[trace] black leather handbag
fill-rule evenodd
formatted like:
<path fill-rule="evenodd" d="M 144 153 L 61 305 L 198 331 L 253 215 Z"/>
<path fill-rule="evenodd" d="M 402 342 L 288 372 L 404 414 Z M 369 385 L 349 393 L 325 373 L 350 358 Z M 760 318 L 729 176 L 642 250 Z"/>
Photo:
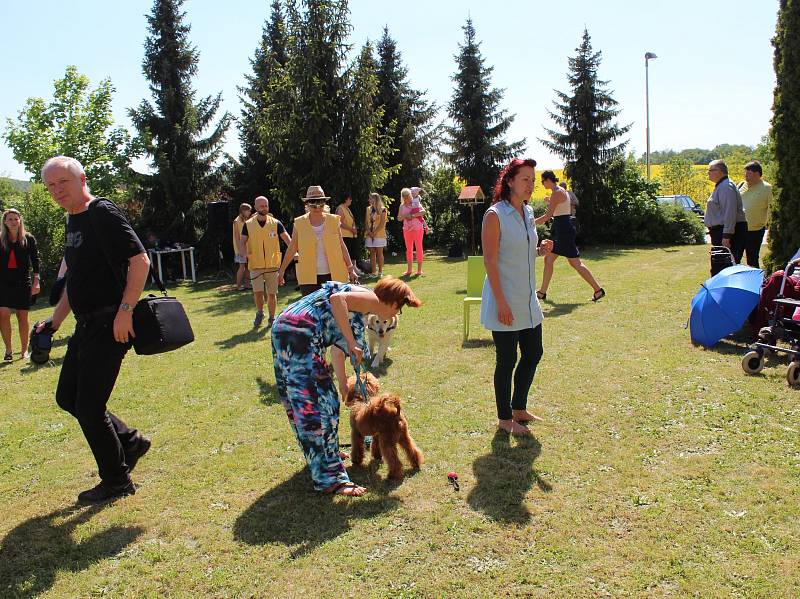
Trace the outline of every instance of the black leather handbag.
<path fill-rule="evenodd" d="M 151 264 L 150 274 L 161 292 L 161 296 L 151 294 L 139 300 L 133 310 L 132 321 L 135 336 L 132 342 L 135 353 L 142 355 L 150 355 L 172 351 L 194 341 L 194 334 L 184 308 L 177 298 L 168 296 L 164 285 Z M 88 207 L 92 224 L 97 234 L 105 256 L 120 286 L 124 289 L 123 278 L 109 258 L 109 253 L 105 244 L 105 238 L 97 225 L 93 210 L 97 200 L 93 200 Z"/>

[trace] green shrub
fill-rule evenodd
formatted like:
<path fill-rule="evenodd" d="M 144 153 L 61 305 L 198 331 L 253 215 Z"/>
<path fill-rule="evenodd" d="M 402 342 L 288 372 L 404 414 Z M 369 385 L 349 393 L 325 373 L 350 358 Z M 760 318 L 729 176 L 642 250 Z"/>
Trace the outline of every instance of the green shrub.
<path fill-rule="evenodd" d="M 43 281 L 51 279 L 57 271 L 63 254 L 65 222 L 65 212 L 53 202 L 44 186 L 38 183 L 32 185 L 24 196 L 16 196 L 11 198 L 8 207 L 16 208 L 22 215 L 26 230 L 36 238 L 40 261 L 40 272 Z"/>

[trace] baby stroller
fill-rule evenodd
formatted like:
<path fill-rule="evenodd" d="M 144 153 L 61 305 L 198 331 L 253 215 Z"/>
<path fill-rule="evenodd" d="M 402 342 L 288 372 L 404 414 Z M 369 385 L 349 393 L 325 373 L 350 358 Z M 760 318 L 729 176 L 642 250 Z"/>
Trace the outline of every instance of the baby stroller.
<path fill-rule="evenodd" d="M 764 366 L 766 353 L 785 353 L 790 358 L 786 376 L 788 384 L 793 387 L 800 385 L 800 322 L 792 318 L 794 311 L 800 307 L 800 301 L 784 297 L 784 291 L 787 279 L 795 269 L 797 261 L 794 257 L 785 267 L 779 293 L 773 301 L 774 308 L 768 326 L 762 328 L 759 332 L 757 341 L 750 346 L 750 351 L 742 358 L 742 368 L 746 374 L 755 374 L 761 371 Z M 781 341 L 785 342 L 788 347 L 777 345 Z"/>

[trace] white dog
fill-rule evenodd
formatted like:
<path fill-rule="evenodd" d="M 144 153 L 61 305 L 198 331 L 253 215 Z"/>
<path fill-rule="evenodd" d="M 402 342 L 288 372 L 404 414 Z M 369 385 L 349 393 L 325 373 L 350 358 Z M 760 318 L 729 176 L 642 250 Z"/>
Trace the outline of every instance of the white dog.
<path fill-rule="evenodd" d="M 397 326 L 398 321 L 396 316 L 386 320 L 382 320 L 376 315 L 370 313 L 367 318 L 367 324 L 369 339 L 369 346 L 370 354 L 374 356 L 371 367 L 376 368 L 382 361 L 388 349 L 393 333 Z M 375 344 L 379 345 L 377 355 L 375 352 Z"/>

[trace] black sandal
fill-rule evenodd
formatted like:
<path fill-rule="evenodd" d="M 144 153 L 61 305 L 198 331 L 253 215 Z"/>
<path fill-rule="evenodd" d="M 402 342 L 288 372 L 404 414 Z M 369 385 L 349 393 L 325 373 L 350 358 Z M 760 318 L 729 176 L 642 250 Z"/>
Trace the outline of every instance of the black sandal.
<path fill-rule="evenodd" d="M 363 495 L 363 493 L 358 495 L 351 492 L 350 493 L 344 492 L 348 490 L 352 491 L 360 487 L 357 483 L 350 481 L 336 484 L 322 491 L 322 495 L 342 495 L 348 497 L 359 497 Z M 364 494 L 367 490 L 365 488 Z"/>
<path fill-rule="evenodd" d="M 4 361 L 9 362 L 13 361 L 13 357 L 12 352 L 6 352 L 4 356 Z"/>
<path fill-rule="evenodd" d="M 547 295 L 544 293 L 538 290 L 536 292 L 537 299 L 542 300 L 546 300 Z"/>
<path fill-rule="evenodd" d="M 592 299 L 591 301 L 596 302 L 604 297 L 605 297 L 606 293 L 602 287 L 600 289 L 593 294 Z"/>

